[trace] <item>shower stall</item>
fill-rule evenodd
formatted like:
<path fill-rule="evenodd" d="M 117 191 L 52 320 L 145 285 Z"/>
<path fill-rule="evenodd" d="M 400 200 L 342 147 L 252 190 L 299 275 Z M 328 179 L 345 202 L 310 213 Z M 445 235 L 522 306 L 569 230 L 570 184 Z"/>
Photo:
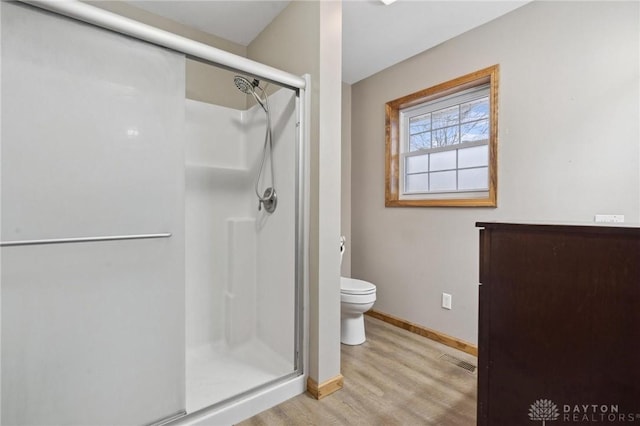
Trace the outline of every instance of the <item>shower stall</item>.
<path fill-rule="evenodd" d="M 230 424 L 301 392 L 305 389 L 304 354 L 305 234 L 306 186 L 306 80 L 77 2 L 23 3 L 1 2 L 2 56 L 0 191 L 0 321 L 0 425 L 34 425 Z M 237 86 L 250 107 L 241 110 L 185 99 L 185 55 L 235 71 L 228 80 L 211 83 Z"/>
<path fill-rule="evenodd" d="M 221 401 L 246 389 L 278 378 L 295 370 L 295 269 L 295 178 L 295 92 L 281 88 L 269 98 L 273 130 L 273 151 L 263 144 L 265 131 L 268 127 L 266 115 L 259 105 L 242 111 L 191 100 L 186 100 L 186 221 L 186 272 L 187 410 L 205 408 L 212 393 Z M 271 157 L 273 161 L 273 180 L 278 196 L 277 209 L 270 213 L 256 194 L 256 184 L 261 184 L 260 168 L 270 183 Z"/>

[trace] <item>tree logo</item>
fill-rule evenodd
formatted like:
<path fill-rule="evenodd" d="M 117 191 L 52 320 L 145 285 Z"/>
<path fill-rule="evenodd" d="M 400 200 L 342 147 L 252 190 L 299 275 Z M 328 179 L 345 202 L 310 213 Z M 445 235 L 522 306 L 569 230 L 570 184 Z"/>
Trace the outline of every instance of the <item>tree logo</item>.
<path fill-rule="evenodd" d="M 545 426 L 545 421 L 554 421 L 558 419 L 559 413 L 557 405 L 550 400 L 545 399 L 541 399 L 536 401 L 530 406 L 529 411 L 529 416 L 530 420 L 535 421 L 542 421 L 542 425 Z"/>

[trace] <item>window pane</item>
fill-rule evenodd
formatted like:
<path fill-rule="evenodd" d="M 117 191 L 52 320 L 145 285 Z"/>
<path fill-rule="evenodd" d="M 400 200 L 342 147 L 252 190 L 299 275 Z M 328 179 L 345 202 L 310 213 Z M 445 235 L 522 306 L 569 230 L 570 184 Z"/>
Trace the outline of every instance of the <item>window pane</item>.
<path fill-rule="evenodd" d="M 453 126 L 442 129 L 436 130 L 432 132 L 432 148 L 448 146 L 459 143 L 459 126 Z"/>
<path fill-rule="evenodd" d="M 460 105 L 460 122 L 464 123 L 464 122 L 477 120 L 489 118 L 489 100 L 488 96 L 483 98 L 466 103 Z"/>
<path fill-rule="evenodd" d="M 488 120 L 482 120 L 480 121 L 470 122 L 461 125 L 461 142 L 470 142 L 484 140 L 488 140 L 489 136 L 489 127 Z"/>
<path fill-rule="evenodd" d="M 414 134 L 423 132 L 427 131 L 431 129 L 431 114 L 426 114 L 420 116 L 414 117 L 409 120 L 410 134 Z"/>
<path fill-rule="evenodd" d="M 428 191 L 428 174 L 421 174 L 407 175 L 406 177 L 405 192 L 417 192 L 419 191 L 424 192 Z"/>
<path fill-rule="evenodd" d="M 456 168 L 456 153 L 455 149 L 450 151 L 440 152 L 431 154 L 431 159 L 430 170 L 433 171 L 448 170 Z"/>
<path fill-rule="evenodd" d="M 454 106 L 432 112 L 432 125 L 434 129 L 453 125 L 458 124 L 459 112 L 459 105 Z"/>
<path fill-rule="evenodd" d="M 488 167 L 481 167 L 483 168 L 460 170 L 458 177 L 458 182 L 459 190 L 488 190 Z"/>
<path fill-rule="evenodd" d="M 409 151 L 415 151 L 421 149 L 427 149 L 431 148 L 431 135 L 430 131 L 425 133 L 422 133 L 410 136 L 409 147 Z"/>
<path fill-rule="evenodd" d="M 430 191 L 456 191 L 456 171 L 448 171 L 442 172 L 430 173 Z"/>
<path fill-rule="evenodd" d="M 463 168 L 483 166 L 488 166 L 488 145 L 479 146 L 470 148 L 458 149 L 458 167 Z"/>
<path fill-rule="evenodd" d="M 429 168 L 429 154 L 409 157 L 406 158 L 405 168 L 406 166 L 406 173 L 412 173 L 427 172 Z"/>

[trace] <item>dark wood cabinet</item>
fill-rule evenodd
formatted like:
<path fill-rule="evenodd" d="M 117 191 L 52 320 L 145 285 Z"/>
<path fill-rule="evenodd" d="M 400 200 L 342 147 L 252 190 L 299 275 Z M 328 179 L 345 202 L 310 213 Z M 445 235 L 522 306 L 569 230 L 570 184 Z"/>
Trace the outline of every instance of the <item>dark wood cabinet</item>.
<path fill-rule="evenodd" d="M 478 425 L 503 426 L 546 424 L 555 426 L 568 425 L 640 424 L 640 227 L 600 226 L 536 225 L 480 222 L 476 224 L 480 229 L 480 251 Z"/>

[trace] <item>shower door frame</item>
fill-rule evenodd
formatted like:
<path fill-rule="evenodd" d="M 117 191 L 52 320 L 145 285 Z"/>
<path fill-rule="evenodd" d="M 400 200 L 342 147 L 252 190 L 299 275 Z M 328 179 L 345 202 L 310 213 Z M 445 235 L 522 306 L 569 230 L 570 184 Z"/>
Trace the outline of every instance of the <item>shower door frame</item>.
<path fill-rule="evenodd" d="M 305 308 L 308 304 L 307 290 L 308 286 L 307 273 L 308 245 L 307 241 L 309 209 L 309 158 L 308 154 L 310 109 L 310 75 L 298 76 L 172 33 L 75 0 L 60 2 L 24 0 L 17 0 L 23 3 L 137 39 L 167 48 L 185 54 L 188 58 L 215 66 L 255 77 L 295 91 L 296 95 L 296 159 L 295 242 L 295 287 L 294 368 L 291 373 L 198 411 L 176 418 L 167 419 L 157 424 L 196 424 L 209 420 L 219 412 L 229 408 L 232 413 L 226 417 L 226 422 L 236 422 L 245 412 L 238 405 L 239 399 L 255 397 L 273 387 L 287 388 L 285 394 L 298 387 L 288 387 L 287 383 L 297 379 L 300 383 L 300 394 L 305 390 L 307 373 L 304 368 L 307 362 L 308 335 L 304 331 L 309 327 Z M 268 398 L 253 405 L 260 411 L 274 404 L 273 398 Z"/>

